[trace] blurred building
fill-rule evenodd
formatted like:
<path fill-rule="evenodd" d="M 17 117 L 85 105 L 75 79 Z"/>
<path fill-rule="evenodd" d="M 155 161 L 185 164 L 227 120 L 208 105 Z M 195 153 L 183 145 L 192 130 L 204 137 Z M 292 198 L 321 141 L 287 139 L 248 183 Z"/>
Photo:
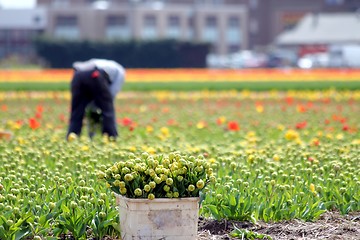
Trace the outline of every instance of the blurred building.
<path fill-rule="evenodd" d="M 18 47 L 18 43 L 10 35 L 16 35 L 20 31 L 33 31 L 29 36 L 27 32 L 27 41 L 32 40 L 30 35 L 44 32 L 50 36 L 62 38 L 95 40 L 114 39 L 133 39 L 148 40 L 164 38 L 172 38 L 190 41 L 204 41 L 212 43 L 212 54 L 223 55 L 247 49 L 257 49 L 264 50 L 273 43 L 277 36 L 285 30 L 291 30 L 307 13 L 346 12 L 355 12 L 360 10 L 360 0 L 354 0 L 37 0 L 36 9 L 29 9 L 28 13 L 20 14 L 11 13 L 12 10 L 0 10 L 0 16 L 8 13 L 12 16 L 0 18 L 0 52 L 11 52 Z M 42 17 L 35 23 L 33 19 L 25 20 L 26 16 L 34 11 L 42 11 Z M 10 23 L 16 18 L 23 19 L 27 26 L 14 26 Z M 8 33 L 13 30 L 17 33 Z"/>
<path fill-rule="evenodd" d="M 307 13 L 330 12 L 346 12 L 360 10 L 360 0 L 230 0 L 107 0 L 38 0 L 38 6 L 46 6 L 49 10 L 49 23 L 46 30 L 50 35 L 65 37 L 94 39 L 111 38 L 121 38 L 125 39 L 132 38 L 139 39 L 174 38 L 195 41 L 208 41 L 214 44 L 213 52 L 217 54 L 225 54 L 241 50 L 265 47 L 272 43 L 276 36 L 285 30 L 290 29 Z"/>
<path fill-rule="evenodd" d="M 360 44 L 360 32 L 354 29 L 360 29 L 360 14 L 356 13 L 317 13 L 315 14 L 308 14 L 302 18 L 298 24 L 292 29 L 288 31 L 285 31 L 277 36 L 276 43 L 281 46 L 295 47 L 308 46 L 321 46 L 323 48 L 329 45 L 339 44 L 343 45 L 350 44 Z"/>
<path fill-rule="evenodd" d="M 98 40 L 107 39 L 121 39 L 125 40 L 129 39 L 152 40 L 164 38 L 171 38 L 189 41 L 208 42 L 212 43 L 212 51 L 221 54 L 225 54 L 229 52 L 233 52 L 248 48 L 247 27 L 247 12 L 246 5 L 242 4 L 223 4 L 217 1 L 127 1 L 123 0 L 103 1 L 71 0 L 66 1 L 48 0 L 38 0 L 38 6 L 43 6 L 47 8 L 49 18 L 46 30 L 47 34 L 57 37 L 65 38 Z"/>
<path fill-rule="evenodd" d="M 354 12 L 360 9 L 360 0 L 248 0 L 247 4 L 249 12 L 248 26 L 249 40 L 249 44 L 250 48 L 254 48 L 266 46 L 273 43 L 277 35 L 278 35 L 284 31 L 292 29 L 298 22 L 301 19 L 308 13 L 335 12 Z"/>
<path fill-rule="evenodd" d="M 35 8 L 37 9 L 18 9 L 0 10 L 0 58 L 18 55 L 30 57 L 33 57 L 35 54 L 34 50 L 32 46 L 32 38 L 44 32 L 47 22 L 45 9 Z"/>
<path fill-rule="evenodd" d="M 354 29 L 360 29 L 360 13 L 345 13 L 322 13 L 308 14 L 300 20 L 296 27 L 288 31 L 285 31 L 277 36 L 276 41 L 277 46 L 284 48 L 291 49 L 296 52 L 299 58 L 298 66 L 306 68 L 315 67 L 360 67 L 360 32 Z"/>

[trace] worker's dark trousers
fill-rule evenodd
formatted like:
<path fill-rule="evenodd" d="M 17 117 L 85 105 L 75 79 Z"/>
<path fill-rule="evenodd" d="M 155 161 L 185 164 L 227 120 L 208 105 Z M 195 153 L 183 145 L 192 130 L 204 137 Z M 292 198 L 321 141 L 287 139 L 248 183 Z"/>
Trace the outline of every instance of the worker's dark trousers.
<path fill-rule="evenodd" d="M 71 91 L 72 95 L 71 104 L 71 111 L 70 122 L 67 137 L 70 133 L 74 133 L 80 135 L 83 123 L 83 120 L 86 106 L 92 101 L 102 110 L 102 116 L 103 120 L 102 125 L 102 132 L 114 137 L 118 136 L 116 125 L 114 106 L 113 100 L 109 88 L 109 82 L 104 73 L 100 70 L 95 69 L 90 71 L 75 71 L 71 84 Z"/>

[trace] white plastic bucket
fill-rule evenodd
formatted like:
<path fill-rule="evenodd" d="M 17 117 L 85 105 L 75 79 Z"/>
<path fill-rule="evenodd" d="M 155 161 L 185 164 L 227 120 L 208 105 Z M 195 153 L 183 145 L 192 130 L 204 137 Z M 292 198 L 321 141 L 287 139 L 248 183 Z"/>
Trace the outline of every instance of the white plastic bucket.
<path fill-rule="evenodd" d="M 116 200 L 119 208 L 121 236 L 122 240 L 193 240 L 197 239 L 199 207 L 199 198 L 160 198 L 152 200 L 146 199 L 133 199 L 124 197 L 120 195 L 116 194 Z"/>

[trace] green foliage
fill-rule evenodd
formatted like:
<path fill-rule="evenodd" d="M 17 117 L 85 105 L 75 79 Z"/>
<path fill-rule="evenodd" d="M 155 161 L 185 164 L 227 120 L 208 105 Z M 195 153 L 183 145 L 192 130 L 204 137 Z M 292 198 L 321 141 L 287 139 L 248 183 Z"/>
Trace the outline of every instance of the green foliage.
<path fill-rule="evenodd" d="M 197 68 L 202 68 L 206 66 L 206 56 L 209 50 L 209 45 L 205 43 L 193 43 L 174 40 L 142 41 L 109 41 L 99 42 L 74 40 L 54 39 L 47 37 L 39 37 L 34 40 L 34 44 L 38 55 L 51 65 L 52 68 L 71 68 L 73 62 L 77 61 L 86 60 L 92 58 L 103 58 L 115 60 L 123 65 L 127 68 L 182 68 L 186 67 Z"/>
<path fill-rule="evenodd" d="M 146 92 L 158 90 L 181 91 L 195 91 L 206 90 L 213 91 L 236 90 L 263 91 L 276 90 L 280 91 L 295 90 L 311 90 L 309 91 L 334 89 L 339 90 L 356 90 L 360 89 L 360 82 L 352 81 L 354 82 L 332 82 L 328 81 L 312 82 L 307 82 L 307 85 L 300 82 L 255 82 L 159 82 L 153 81 L 155 82 L 126 82 L 123 87 L 122 91 L 126 92 L 129 91 L 141 91 Z M 45 82 L 41 83 L 37 82 L 14 82 L 0 83 L 0 91 L 70 91 L 70 79 L 66 82 Z"/>
<path fill-rule="evenodd" d="M 88 139 L 86 133 L 70 142 L 65 141 L 69 100 L 67 93 L 7 93 L 2 95 L 0 128 L 13 131 L 14 137 L 9 141 L 0 138 L 0 239 L 22 239 L 30 238 L 59 239 L 66 233 L 81 238 L 98 238 L 119 235 L 119 217 L 113 192 L 97 177 L 98 170 L 105 172 L 119 161 L 144 163 L 153 155 L 160 163 L 167 158 L 160 158 L 172 152 L 180 152 L 187 156 L 196 158 L 202 154 L 203 163 L 209 164 L 217 179 L 214 185 L 209 184 L 201 192 L 201 203 L 200 214 L 204 217 L 255 222 L 262 220 L 268 222 L 296 219 L 315 221 L 326 211 L 339 211 L 342 215 L 360 210 L 360 187 L 358 166 L 360 153 L 359 124 L 359 93 L 355 91 L 331 91 L 318 92 L 226 92 L 151 92 L 147 94 L 135 93 L 116 100 L 120 136 L 118 141 L 112 142 L 100 136 Z M 40 125 L 38 129 L 29 128 L 28 120 L 35 116 Z M 227 123 L 233 120 L 238 122 L 240 129 L 234 132 L 229 129 Z M 238 236 L 251 237 L 251 232 L 237 230 Z M 297 123 L 305 121 L 306 128 L 297 128 Z M 264 107 L 259 112 L 259 103 Z"/>
<path fill-rule="evenodd" d="M 30 235 L 31 231 L 30 232 L 30 227 L 26 222 L 26 221 L 31 215 L 29 213 L 14 221 L 12 218 L 11 214 L 8 213 L 10 212 L 6 212 L 1 215 L 0 216 L 0 239 L 19 240 L 20 240 L 29 235 Z"/>
<path fill-rule="evenodd" d="M 256 233 L 256 232 L 245 229 L 241 229 L 234 226 L 234 230 L 229 234 L 233 237 L 234 237 L 247 240 L 264 239 L 272 240 L 271 236 L 263 234 Z"/>

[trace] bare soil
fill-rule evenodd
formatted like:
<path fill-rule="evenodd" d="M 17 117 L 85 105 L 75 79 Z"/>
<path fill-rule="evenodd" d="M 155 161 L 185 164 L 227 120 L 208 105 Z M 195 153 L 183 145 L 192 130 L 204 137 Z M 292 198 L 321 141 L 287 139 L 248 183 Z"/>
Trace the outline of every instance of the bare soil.
<path fill-rule="evenodd" d="M 336 212 L 326 212 L 317 221 L 311 222 L 306 222 L 298 220 L 294 220 L 271 223 L 267 223 L 259 221 L 255 224 L 247 222 L 224 220 L 218 221 L 211 219 L 200 218 L 198 222 L 198 235 L 197 240 L 236 240 L 243 239 L 240 237 L 236 238 L 231 236 L 230 233 L 234 230 L 234 226 L 241 229 L 245 229 L 256 233 L 269 235 L 274 240 L 355 240 L 360 240 L 360 212 L 356 212 L 346 215 L 342 215 Z M 74 238 L 70 235 L 63 235 L 58 239 L 65 240 L 73 240 Z M 107 236 L 102 239 L 105 240 L 121 240 L 121 238 L 116 238 Z M 94 238 L 90 238 L 90 240 L 95 240 Z"/>
<path fill-rule="evenodd" d="M 257 233 L 269 235 L 274 240 L 315 240 L 319 239 L 336 240 L 360 240 L 360 212 L 357 212 L 346 215 L 341 215 L 336 212 L 327 212 L 322 215 L 321 218 L 314 222 L 306 222 L 298 220 L 285 221 L 273 223 L 257 222 L 259 223 L 253 224 L 248 222 L 228 221 L 225 220 L 219 221 L 208 219 L 199 219 L 198 230 L 199 231 L 198 240 L 227 240 L 240 239 L 231 237 L 230 234 L 234 229 L 234 225 L 238 228 L 250 230 Z"/>

